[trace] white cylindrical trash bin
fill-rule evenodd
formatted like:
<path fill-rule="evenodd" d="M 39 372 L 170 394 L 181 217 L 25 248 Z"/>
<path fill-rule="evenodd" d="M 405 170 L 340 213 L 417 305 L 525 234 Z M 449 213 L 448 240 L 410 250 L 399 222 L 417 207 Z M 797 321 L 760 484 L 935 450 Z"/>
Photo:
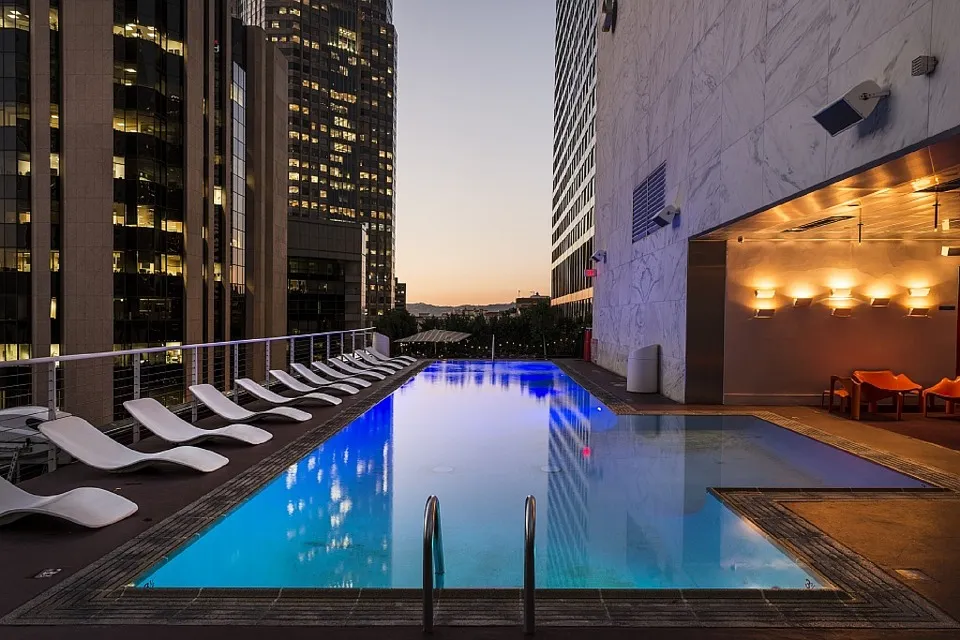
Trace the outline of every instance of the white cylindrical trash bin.
<path fill-rule="evenodd" d="M 636 349 L 629 354 L 627 366 L 627 378 L 626 387 L 628 392 L 635 393 L 657 393 L 659 389 L 659 345 L 653 345 Z"/>

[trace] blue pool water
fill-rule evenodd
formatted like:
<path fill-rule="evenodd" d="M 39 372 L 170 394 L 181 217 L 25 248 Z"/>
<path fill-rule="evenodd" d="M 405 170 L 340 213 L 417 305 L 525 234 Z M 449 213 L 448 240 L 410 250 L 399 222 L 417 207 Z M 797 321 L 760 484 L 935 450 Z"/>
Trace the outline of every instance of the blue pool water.
<path fill-rule="evenodd" d="M 707 487 L 923 487 L 921 482 L 756 418 L 740 416 L 616 416 L 551 363 L 449 362 L 432 365 L 323 444 L 136 582 L 143 587 L 420 587 L 423 509 L 428 494 L 440 497 L 446 568 L 444 587 L 517 587 L 522 583 L 523 507 L 526 494 L 538 497 L 536 561 L 538 588 L 798 588 L 823 586 L 751 525 L 733 514 L 709 493 Z"/>

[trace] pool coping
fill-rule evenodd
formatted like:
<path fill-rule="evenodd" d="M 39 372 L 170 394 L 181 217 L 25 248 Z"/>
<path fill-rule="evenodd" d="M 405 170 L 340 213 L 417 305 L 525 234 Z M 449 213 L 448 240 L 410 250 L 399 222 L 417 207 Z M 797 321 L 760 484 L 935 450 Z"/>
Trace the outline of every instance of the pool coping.
<path fill-rule="evenodd" d="M 785 506 L 790 502 L 830 500 L 878 500 L 908 497 L 935 500 L 960 500 L 960 478 L 891 454 L 883 453 L 770 412 L 759 411 L 636 411 L 596 384 L 557 361 L 553 363 L 617 414 L 669 415 L 674 414 L 751 415 L 904 473 L 934 486 L 930 488 L 889 490 L 724 488 L 710 490 L 720 501 L 759 529 L 805 568 L 821 576 L 834 588 L 811 590 L 765 590 L 759 589 L 537 590 L 537 622 L 541 626 L 721 627 L 960 628 L 960 624 L 923 597 L 867 559 L 837 542 Z M 435 362 L 426 360 L 355 405 L 345 410 L 133 539 L 0 619 L 0 625 L 141 624 L 366 626 L 377 625 L 418 625 L 421 614 L 422 591 L 415 589 L 149 589 L 130 587 L 132 581 L 275 478 L 279 473 Z M 523 615 L 520 589 L 446 589 L 436 591 L 435 620 L 438 625 L 476 626 L 520 625 Z"/>

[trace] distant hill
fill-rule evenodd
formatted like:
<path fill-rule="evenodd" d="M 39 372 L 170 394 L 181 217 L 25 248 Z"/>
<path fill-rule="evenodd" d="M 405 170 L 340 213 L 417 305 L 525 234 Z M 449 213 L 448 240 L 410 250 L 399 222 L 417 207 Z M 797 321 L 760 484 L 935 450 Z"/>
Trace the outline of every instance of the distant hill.
<path fill-rule="evenodd" d="M 439 316 L 445 313 L 450 313 L 469 308 L 473 309 L 478 308 L 487 311 L 502 311 L 515 307 L 514 303 L 507 303 L 484 305 L 469 305 L 447 306 L 440 306 L 421 302 L 416 303 L 407 303 L 407 310 L 414 316 L 424 313 L 432 315 Z"/>

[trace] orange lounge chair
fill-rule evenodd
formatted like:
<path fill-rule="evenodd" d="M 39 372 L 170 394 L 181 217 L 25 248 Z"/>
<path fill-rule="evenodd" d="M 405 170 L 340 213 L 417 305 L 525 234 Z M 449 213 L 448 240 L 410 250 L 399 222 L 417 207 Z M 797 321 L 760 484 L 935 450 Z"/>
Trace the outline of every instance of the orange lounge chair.
<path fill-rule="evenodd" d="M 859 420 L 860 408 L 860 403 L 867 402 L 869 412 L 876 412 L 878 402 L 883 399 L 894 398 L 896 406 L 897 420 L 901 420 L 904 402 L 904 396 L 909 393 L 916 393 L 919 401 L 922 387 L 908 378 L 905 374 L 895 374 L 889 370 L 879 371 L 853 371 L 853 379 L 856 384 L 854 388 L 854 397 L 851 403 L 854 418 Z"/>
<path fill-rule="evenodd" d="M 944 399 L 946 403 L 945 413 L 949 415 L 954 413 L 956 404 L 960 399 L 960 376 L 954 379 L 943 378 L 940 382 L 922 391 L 921 398 L 923 409 L 923 415 L 927 416 L 928 410 L 934 399 L 938 397 Z"/>

